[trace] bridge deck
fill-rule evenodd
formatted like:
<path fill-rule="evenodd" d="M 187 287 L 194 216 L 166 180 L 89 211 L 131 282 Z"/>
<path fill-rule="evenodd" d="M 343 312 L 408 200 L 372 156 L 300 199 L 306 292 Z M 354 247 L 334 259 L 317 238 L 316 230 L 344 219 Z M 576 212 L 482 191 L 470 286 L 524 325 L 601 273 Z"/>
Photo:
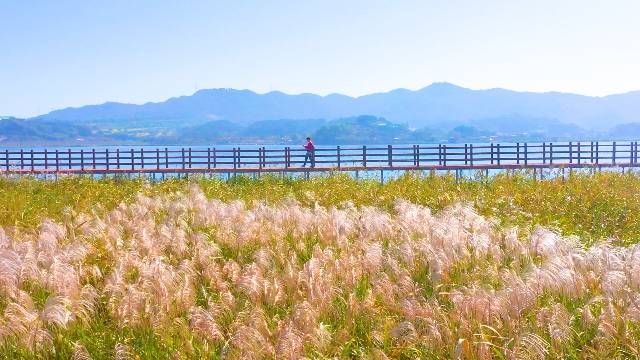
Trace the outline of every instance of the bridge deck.
<path fill-rule="evenodd" d="M 150 168 L 128 169 L 80 169 L 76 168 L 68 169 L 22 169 L 0 170 L 0 175 L 86 175 L 129 174 L 152 174 L 156 173 L 173 174 L 197 173 L 210 174 L 229 173 L 233 174 L 252 173 L 279 173 L 283 172 L 292 173 L 342 172 L 369 171 L 445 171 L 468 170 L 504 170 L 539 169 L 576 169 L 595 168 L 599 169 L 606 168 L 624 168 L 639 167 L 639 164 L 628 163 L 583 163 L 525 164 L 502 164 L 446 165 L 404 166 L 352 166 L 330 167 L 273 167 L 261 168 L 257 167 L 235 168 L 209 168 L 203 167 L 181 168 Z"/>
<path fill-rule="evenodd" d="M 21 175 L 73 174 L 212 173 L 247 173 L 356 171 L 469 170 L 494 170 L 557 168 L 589 168 L 634 167 L 638 165 L 639 146 L 637 141 L 623 142 L 589 142 L 541 143 L 405 145 L 317 147 L 313 153 L 307 153 L 305 149 L 288 147 L 276 148 L 257 147 L 251 148 L 230 147 L 196 148 L 151 148 L 125 149 L 115 148 L 89 149 L 85 148 L 65 149 L 10 149 L 0 150 L 0 175 L 14 174 Z M 312 163 L 316 164 L 316 168 L 302 167 Z"/>

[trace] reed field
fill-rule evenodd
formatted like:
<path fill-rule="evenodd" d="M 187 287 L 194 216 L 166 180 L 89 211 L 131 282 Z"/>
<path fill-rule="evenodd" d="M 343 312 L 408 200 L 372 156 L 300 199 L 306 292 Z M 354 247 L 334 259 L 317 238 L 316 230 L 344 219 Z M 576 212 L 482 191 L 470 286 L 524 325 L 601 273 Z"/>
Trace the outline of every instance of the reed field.
<path fill-rule="evenodd" d="M 198 178 L 150 183 L 143 180 L 68 178 L 52 181 L 29 179 L 0 179 L 0 358 L 55 359 L 322 359 L 345 358 L 380 359 L 597 359 L 640 358 L 640 175 L 610 173 L 578 174 L 541 181 L 524 172 L 485 178 L 455 180 L 452 176 L 406 175 L 385 184 L 337 175 L 301 180 L 238 177 L 227 181 Z"/>

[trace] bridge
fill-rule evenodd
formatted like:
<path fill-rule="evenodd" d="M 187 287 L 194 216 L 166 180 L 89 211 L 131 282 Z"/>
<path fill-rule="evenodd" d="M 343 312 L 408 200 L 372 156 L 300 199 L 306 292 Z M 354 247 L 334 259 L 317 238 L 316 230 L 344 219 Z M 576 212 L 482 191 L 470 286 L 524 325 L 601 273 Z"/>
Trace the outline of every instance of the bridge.
<path fill-rule="evenodd" d="M 309 161 L 305 164 L 306 150 L 301 147 L 281 146 L 228 147 L 151 148 L 147 147 L 123 149 L 119 148 L 15 149 L 0 150 L 0 175 L 26 175 L 103 174 L 184 174 L 197 173 L 206 174 L 271 173 L 278 172 L 301 173 L 339 171 L 378 171 L 395 170 L 400 171 L 423 170 L 494 170 L 564 168 L 630 168 L 638 166 L 638 141 L 614 142 L 587 141 L 577 142 L 510 143 L 468 144 L 406 145 L 317 147 L 314 153 L 314 164 Z"/>

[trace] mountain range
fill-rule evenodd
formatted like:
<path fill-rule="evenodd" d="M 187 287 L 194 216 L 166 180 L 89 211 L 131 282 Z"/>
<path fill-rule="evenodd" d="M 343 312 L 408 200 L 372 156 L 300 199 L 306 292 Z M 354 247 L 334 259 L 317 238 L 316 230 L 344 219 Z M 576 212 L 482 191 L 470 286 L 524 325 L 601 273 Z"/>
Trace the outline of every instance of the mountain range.
<path fill-rule="evenodd" d="M 163 128 L 174 128 L 179 125 L 196 125 L 212 120 L 227 120 L 235 123 L 246 124 L 263 120 L 292 119 L 333 119 L 363 114 L 372 114 L 394 122 L 407 124 L 413 128 L 440 126 L 444 124 L 459 124 L 489 118 L 499 118 L 507 116 L 555 120 L 589 129 L 605 129 L 619 124 L 640 122 L 640 91 L 599 97 L 553 92 L 540 93 L 511 91 L 503 89 L 473 90 L 446 83 L 436 83 L 416 91 L 400 89 L 357 97 L 335 94 L 324 96 L 309 94 L 290 95 L 277 91 L 261 94 L 246 90 L 220 89 L 200 90 L 192 95 L 172 98 L 162 102 L 137 105 L 110 102 L 103 104 L 57 110 L 37 117 L 42 119 L 67 121 L 100 127 L 125 124 L 136 127 Z"/>
<path fill-rule="evenodd" d="M 640 91 L 601 97 L 595 97 L 555 92 L 538 93 L 513 91 L 502 89 L 473 90 L 446 83 L 435 83 L 418 90 L 399 89 L 357 97 L 335 94 L 324 96 L 309 94 L 290 95 L 277 91 L 261 94 L 249 90 L 219 89 L 199 90 L 192 95 L 172 98 L 162 102 L 140 104 L 108 103 L 57 110 L 25 120 L 10 118 L 0 119 L 0 144 L 54 143 L 59 144 L 93 143 L 114 144 L 126 143 L 159 144 L 258 143 L 284 143 L 299 140 L 310 134 L 327 143 L 396 142 L 496 141 L 516 141 L 625 138 L 640 135 Z"/>

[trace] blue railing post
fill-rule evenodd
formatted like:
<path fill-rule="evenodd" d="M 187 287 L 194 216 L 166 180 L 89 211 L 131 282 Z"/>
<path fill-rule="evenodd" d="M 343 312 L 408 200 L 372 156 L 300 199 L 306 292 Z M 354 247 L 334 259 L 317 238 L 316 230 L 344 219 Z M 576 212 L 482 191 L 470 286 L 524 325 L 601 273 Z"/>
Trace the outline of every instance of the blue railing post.
<path fill-rule="evenodd" d="M 446 144 L 443 144 L 442 147 L 442 163 L 445 167 L 447 164 L 447 153 L 446 148 L 447 150 Z"/>
<path fill-rule="evenodd" d="M 366 145 L 363 145 L 362 157 L 363 167 L 367 168 L 367 149 Z"/>
<path fill-rule="evenodd" d="M 464 164 L 467 165 L 468 165 L 468 144 L 465 143 L 464 146 Z"/>
<path fill-rule="evenodd" d="M 491 143 L 490 146 L 490 164 L 493 165 L 494 163 L 494 143 Z"/>
<path fill-rule="evenodd" d="M 616 164 L 616 142 L 614 141 L 612 145 L 612 164 Z"/>

